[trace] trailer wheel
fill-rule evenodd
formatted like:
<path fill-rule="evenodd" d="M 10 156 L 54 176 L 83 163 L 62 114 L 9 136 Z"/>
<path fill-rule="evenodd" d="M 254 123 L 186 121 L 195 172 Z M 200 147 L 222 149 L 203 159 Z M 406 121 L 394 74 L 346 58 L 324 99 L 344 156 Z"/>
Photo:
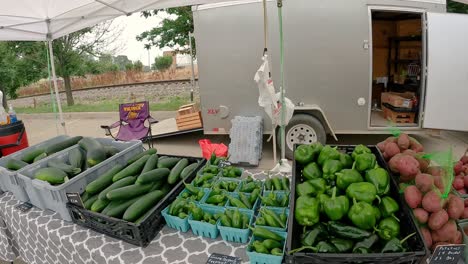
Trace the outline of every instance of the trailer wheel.
<path fill-rule="evenodd" d="M 318 141 L 325 145 L 326 139 L 326 134 L 325 130 L 323 126 L 319 120 L 313 116 L 306 114 L 295 114 L 291 119 L 285 130 L 286 150 L 285 154 L 287 159 L 293 159 L 293 152 L 294 144 L 310 144 Z M 277 143 L 279 148 L 281 149 L 281 133 L 279 128 L 277 134 Z"/>

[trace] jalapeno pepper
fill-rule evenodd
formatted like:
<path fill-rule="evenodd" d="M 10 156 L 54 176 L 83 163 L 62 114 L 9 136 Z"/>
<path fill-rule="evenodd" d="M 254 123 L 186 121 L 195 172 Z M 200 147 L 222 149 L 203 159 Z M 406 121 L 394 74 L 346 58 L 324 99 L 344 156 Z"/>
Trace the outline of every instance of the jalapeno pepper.
<path fill-rule="evenodd" d="M 249 209 L 242 201 L 236 198 L 231 196 L 227 196 L 227 197 L 229 200 L 231 205 L 235 207 L 247 209 Z"/>
<path fill-rule="evenodd" d="M 261 191 L 259 190 L 261 189 L 254 189 L 251 194 L 250 198 L 249 199 L 251 204 L 254 204 L 256 200 L 257 200 L 259 196 Z"/>
<path fill-rule="evenodd" d="M 265 247 L 269 250 L 271 250 L 275 248 L 279 248 L 282 247 L 282 243 L 276 240 L 270 239 L 266 239 L 262 242 Z"/>
<path fill-rule="evenodd" d="M 267 254 L 269 254 L 270 253 L 266 247 L 265 247 L 263 243 L 257 240 L 258 241 L 254 241 L 252 245 L 254 250 L 258 253 Z"/>
<path fill-rule="evenodd" d="M 239 195 L 239 197 L 241 201 L 248 209 L 252 209 L 253 206 L 249 199 L 244 193 L 240 192 Z"/>
<path fill-rule="evenodd" d="M 255 228 L 249 227 L 251 229 L 254 236 L 265 239 L 272 239 L 278 241 L 282 241 L 285 239 L 279 235 L 278 234 L 267 229 L 262 227 L 256 226 Z"/>
<path fill-rule="evenodd" d="M 276 191 L 277 190 L 282 190 L 282 186 L 281 181 L 279 178 L 280 177 L 273 177 L 272 180 L 273 185 Z"/>
<path fill-rule="evenodd" d="M 233 214 L 232 221 L 232 226 L 233 228 L 237 228 L 241 229 L 242 227 L 242 216 L 238 209 L 236 209 Z"/>
<path fill-rule="evenodd" d="M 273 250 L 272 248 L 271 254 L 274 255 L 279 256 L 283 256 L 283 252 L 282 249 L 278 248 L 274 248 Z"/>

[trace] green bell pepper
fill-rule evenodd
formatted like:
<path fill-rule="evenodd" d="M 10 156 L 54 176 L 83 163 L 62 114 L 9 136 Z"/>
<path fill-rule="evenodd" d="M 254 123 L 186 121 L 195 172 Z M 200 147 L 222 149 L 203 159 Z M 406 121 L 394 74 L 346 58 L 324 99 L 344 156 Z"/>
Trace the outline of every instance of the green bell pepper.
<path fill-rule="evenodd" d="M 414 235 L 416 234 L 414 233 L 413 233 L 404 238 L 405 239 L 400 240 L 397 238 L 393 238 L 388 241 L 384 246 L 381 251 L 381 253 L 389 253 L 404 252 L 407 250 L 406 249 L 403 245 L 408 239 Z"/>
<path fill-rule="evenodd" d="M 373 206 L 368 203 L 364 202 L 357 202 L 356 199 L 353 199 L 353 204 L 350 209 L 348 213 L 348 217 L 354 225 L 362 229 L 367 230 L 374 228 L 376 224 L 376 217 L 375 212 L 373 208 Z"/>
<path fill-rule="evenodd" d="M 314 179 L 308 180 L 308 181 L 315 190 L 315 194 L 318 194 L 323 193 L 326 191 L 327 187 L 327 182 L 322 178 L 316 178 L 318 179 Z"/>
<path fill-rule="evenodd" d="M 329 221 L 327 226 L 332 235 L 343 238 L 347 239 L 356 240 L 361 240 L 369 237 L 373 234 L 365 230 L 363 230 L 354 226 L 351 226 L 345 225 L 339 222 L 333 221 Z"/>
<path fill-rule="evenodd" d="M 328 232 L 326 228 L 323 224 L 319 223 L 312 227 L 312 229 L 307 231 L 302 234 L 301 235 L 301 242 L 302 246 L 313 246 L 319 241 L 328 238 Z"/>
<path fill-rule="evenodd" d="M 305 179 L 309 180 L 322 177 L 322 171 L 318 165 L 317 163 L 313 162 L 304 167 L 302 174 Z"/>
<path fill-rule="evenodd" d="M 376 194 L 376 190 L 374 185 L 370 183 L 366 182 L 361 182 L 357 183 L 354 183 L 350 184 L 346 190 L 346 195 L 351 199 L 355 199 L 358 201 L 362 201 L 371 204 L 376 198 L 380 200 L 380 199 Z"/>
<path fill-rule="evenodd" d="M 336 174 L 337 178 L 336 181 L 336 186 L 342 190 L 346 190 L 349 185 L 353 183 L 363 182 L 364 180 L 360 173 L 356 170 L 352 169 L 344 169 L 337 173 Z"/>
<path fill-rule="evenodd" d="M 347 213 L 349 209 L 349 201 L 347 197 L 345 196 L 340 196 L 336 197 L 336 187 L 334 187 L 332 197 L 325 200 L 323 204 L 323 209 L 325 213 L 328 217 L 329 219 L 334 221 L 339 220 L 344 217 Z"/>
<path fill-rule="evenodd" d="M 382 217 L 381 212 L 378 207 L 373 206 L 374 211 L 375 213 L 376 221 L 379 221 L 381 218 Z"/>
<path fill-rule="evenodd" d="M 379 205 L 379 208 L 383 217 L 388 217 L 393 216 L 394 218 L 394 213 L 398 211 L 399 210 L 399 206 L 397 202 L 392 198 L 388 196 L 384 196 L 386 197 L 381 198 L 381 201 Z"/>
<path fill-rule="evenodd" d="M 362 154 L 367 153 L 371 153 L 371 150 L 367 147 L 361 144 L 359 145 L 357 145 L 353 151 L 352 154 L 353 159 L 356 159 L 356 156 Z"/>
<path fill-rule="evenodd" d="M 376 230 L 380 238 L 387 241 L 391 239 L 399 236 L 400 232 L 400 226 L 399 222 L 392 217 L 387 217 L 380 221 L 380 222 Z"/>
<path fill-rule="evenodd" d="M 299 163 L 304 165 L 309 163 L 313 161 L 315 157 L 314 158 L 314 153 L 312 149 L 309 145 L 299 145 L 294 152 L 294 159 Z"/>
<path fill-rule="evenodd" d="M 296 221 L 301 225 L 306 226 L 312 226 L 317 223 L 319 222 L 319 201 L 315 198 L 307 196 L 301 196 L 296 200 L 295 217 Z"/>
<path fill-rule="evenodd" d="M 362 254 L 366 254 L 371 253 L 371 249 L 376 243 L 379 239 L 377 235 L 376 234 L 372 234 L 372 235 L 355 244 L 352 251 L 353 253 Z"/>
<path fill-rule="evenodd" d="M 338 160 L 326 160 L 323 165 L 322 169 L 323 173 L 323 178 L 329 180 L 334 180 L 336 179 L 336 175 L 335 174 L 343 169 L 343 167 L 340 161 Z"/>
<path fill-rule="evenodd" d="M 318 157 L 317 162 L 320 166 L 323 166 L 326 160 L 339 160 L 340 158 L 340 153 L 337 149 L 337 147 L 331 148 L 333 147 L 326 145 L 328 146 L 323 147 Z"/>
<path fill-rule="evenodd" d="M 353 162 L 354 162 L 351 156 L 345 153 L 340 153 L 340 157 L 339 161 L 342 163 L 343 167 L 344 168 L 348 168 L 348 169 L 352 168 Z"/>
<path fill-rule="evenodd" d="M 336 247 L 338 251 L 338 253 L 346 253 L 350 252 L 353 248 L 354 242 L 350 240 L 339 238 L 331 238 L 329 241 L 332 245 Z"/>
<path fill-rule="evenodd" d="M 298 196 L 301 196 L 312 195 L 316 194 L 316 190 L 315 189 L 309 181 L 305 181 L 305 182 L 296 185 L 296 192 Z"/>
<path fill-rule="evenodd" d="M 386 194 L 389 192 L 390 188 L 390 178 L 388 173 L 385 169 L 381 168 L 373 168 L 375 169 L 368 170 L 366 171 L 365 176 L 366 181 L 372 183 L 375 187 L 377 191 L 377 195 L 381 196 Z"/>
<path fill-rule="evenodd" d="M 319 202 L 319 210 L 322 214 L 324 211 L 324 205 L 327 200 L 331 198 L 326 194 L 319 194 L 317 197 L 317 198 Z"/>
<path fill-rule="evenodd" d="M 376 157 L 374 154 L 370 153 L 365 153 L 357 155 L 356 154 L 354 165 L 353 163 L 353 168 L 354 168 L 361 173 L 366 171 L 367 170 L 372 169 L 376 167 Z"/>

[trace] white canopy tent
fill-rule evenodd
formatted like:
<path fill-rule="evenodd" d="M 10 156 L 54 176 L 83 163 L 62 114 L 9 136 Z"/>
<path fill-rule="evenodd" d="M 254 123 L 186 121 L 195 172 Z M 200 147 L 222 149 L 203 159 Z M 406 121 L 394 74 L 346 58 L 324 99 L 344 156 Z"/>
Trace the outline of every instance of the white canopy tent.
<path fill-rule="evenodd" d="M 232 0 L 72 0 L 18 0 L 14 1 L 6 0 L 0 0 L 0 41 L 47 41 L 49 47 L 52 76 L 56 99 L 58 105 L 59 117 L 64 133 L 66 134 L 66 130 L 57 84 L 52 46 L 52 41 L 68 34 L 123 15 L 130 15 L 133 13 L 148 10 L 159 9 L 182 6 L 188 6 L 212 3 L 234 1 Z"/>

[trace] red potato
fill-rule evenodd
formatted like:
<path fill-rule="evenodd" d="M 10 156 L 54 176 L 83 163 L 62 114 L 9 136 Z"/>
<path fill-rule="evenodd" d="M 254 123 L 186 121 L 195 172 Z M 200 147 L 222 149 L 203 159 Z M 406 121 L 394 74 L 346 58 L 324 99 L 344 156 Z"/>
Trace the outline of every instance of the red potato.
<path fill-rule="evenodd" d="M 468 199 L 465 199 L 464 202 L 464 206 L 467 207 L 468 207 Z"/>
<path fill-rule="evenodd" d="M 391 171 L 395 173 L 399 173 L 398 167 L 399 161 L 401 158 L 405 156 L 405 155 L 400 153 L 396 155 L 390 159 L 388 164 Z"/>
<path fill-rule="evenodd" d="M 422 152 L 424 151 L 424 147 L 418 142 L 420 141 L 418 141 L 414 138 L 413 137 L 409 137 L 410 143 L 410 147 L 408 147 L 416 152 Z"/>
<path fill-rule="evenodd" d="M 464 165 L 462 161 L 459 161 L 455 163 L 454 166 L 454 174 L 457 175 L 461 173 L 462 171 L 463 173 L 463 165 Z"/>
<path fill-rule="evenodd" d="M 405 150 L 409 148 L 410 146 L 410 139 L 408 135 L 403 133 L 398 137 L 397 143 L 399 148 L 400 147 L 403 150 Z"/>
<path fill-rule="evenodd" d="M 396 143 L 390 142 L 385 145 L 385 152 L 389 158 L 393 157 L 394 156 L 399 153 L 400 153 L 400 149 Z"/>
<path fill-rule="evenodd" d="M 444 225 L 446 224 L 449 219 L 449 217 L 446 211 L 444 210 L 440 210 L 434 213 L 433 213 L 429 216 L 428 223 L 429 228 L 434 231 L 439 229 Z M 433 240 L 436 242 L 441 240 L 435 240 L 433 236 Z"/>
<path fill-rule="evenodd" d="M 429 215 L 429 213 L 423 209 L 421 208 L 416 208 L 412 210 L 415 217 L 420 224 L 424 224 L 427 223 Z"/>
<path fill-rule="evenodd" d="M 420 173 L 419 163 L 414 157 L 407 155 L 402 156 L 398 161 L 398 167 L 397 167 L 400 174 L 406 177 L 414 179 L 415 176 L 419 173 Z"/>
<path fill-rule="evenodd" d="M 467 219 L 468 217 L 468 207 L 465 207 L 463 213 L 462 217 L 460 218 L 464 219 Z"/>
<path fill-rule="evenodd" d="M 444 187 L 444 185 L 443 180 L 441 176 L 433 176 L 434 181 L 434 185 L 441 191 L 443 191 Z"/>
<path fill-rule="evenodd" d="M 421 205 L 422 198 L 422 194 L 416 186 L 412 185 L 410 186 L 409 186 L 404 190 L 404 194 L 405 200 L 410 207 L 414 209 L 415 208 L 419 207 L 420 203 Z"/>
<path fill-rule="evenodd" d="M 463 167 L 463 171 L 465 175 L 468 175 L 468 164 L 465 164 Z"/>
<path fill-rule="evenodd" d="M 383 142 L 379 142 L 377 145 L 378 149 L 383 153 L 385 152 L 385 147 L 387 143 L 386 141 L 381 141 Z"/>
<path fill-rule="evenodd" d="M 425 193 L 431 190 L 434 186 L 434 180 L 432 176 L 433 175 L 421 173 L 415 177 L 415 184 L 418 189 L 422 192 Z"/>
<path fill-rule="evenodd" d="M 449 197 L 448 203 L 447 206 L 447 211 L 450 218 L 453 219 L 457 220 L 458 219 L 463 215 L 464 208 L 464 202 L 460 197 L 451 194 Z"/>
<path fill-rule="evenodd" d="M 409 155 L 413 156 L 417 153 L 415 151 L 410 149 L 407 149 L 401 152 L 401 153 L 405 154 L 409 154 Z"/>
<path fill-rule="evenodd" d="M 468 176 L 463 176 L 464 184 L 465 187 L 468 187 Z"/>
<path fill-rule="evenodd" d="M 422 234 L 427 247 L 430 248 L 432 245 L 432 239 L 431 232 L 428 228 L 424 227 L 421 227 L 421 232 Z"/>
<path fill-rule="evenodd" d="M 426 173 L 430 174 L 434 176 L 441 176 L 445 175 L 445 172 L 443 168 L 438 166 L 431 166 L 427 168 Z"/>
<path fill-rule="evenodd" d="M 465 187 L 464 181 L 463 177 L 459 176 L 456 176 L 452 183 L 452 186 L 456 189 L 461 189 Z"/>
<path fill-rule="evenodd" d="M 389 137 L 384 141 L 388 143 L 389 142 L 397 143 L 398 138 L 397 140 L 397 138 L 392 136 L 393 137 Z"/>
<path fill-rule="evenodd" d="M 442 210 L 443 206 L 443 202 L 441 199 L 441 198 L 438 193 L 433 190 L 425 194 L 422 200 L 422 207 L 427 211 L 431 213 L 434 213 L 439 211 Z"/>
<path fill-rule="evenodd" d="M 456 236 L 457 228 L 457 226 L 454 220 L 448 220 L 441 228 L 435 231 L 435 238 L 437 238 L 437 240 L 434 240 L 434 236 L 433 235 L 433 240 L 436 242 L 443 242 L 448 241 L 452 239 Z"/>
<path fill-rule="evenodd" d="M 466 152 L 464 156 L 460 158 L 460 162 L 461 160 L 463 164 L 468 164 L 468 155 L 466 155 Z"/>
<path fill-rule="evenodd" d="M 457 231 L 454 237 L 449 240 L 450 243 L 455 244 L 462 244 L 463 242 L 463 236 L 461 232 L 459 231 Z"/>
<path fill-rule="evenodd" d="M 464 188 L 462 189 L 457 190 L 457 191 L 460 195 L 464 195 L 467 194 L 466 189 Z"/>
<path fill-rule="evenodd" d="M 415 159 L 419 162 L 420 170 L 423 172 L 425 172 L 429 166 L 430 162 L 430 160 L 425 159 L 418 155 L 414 155 Z"/>

